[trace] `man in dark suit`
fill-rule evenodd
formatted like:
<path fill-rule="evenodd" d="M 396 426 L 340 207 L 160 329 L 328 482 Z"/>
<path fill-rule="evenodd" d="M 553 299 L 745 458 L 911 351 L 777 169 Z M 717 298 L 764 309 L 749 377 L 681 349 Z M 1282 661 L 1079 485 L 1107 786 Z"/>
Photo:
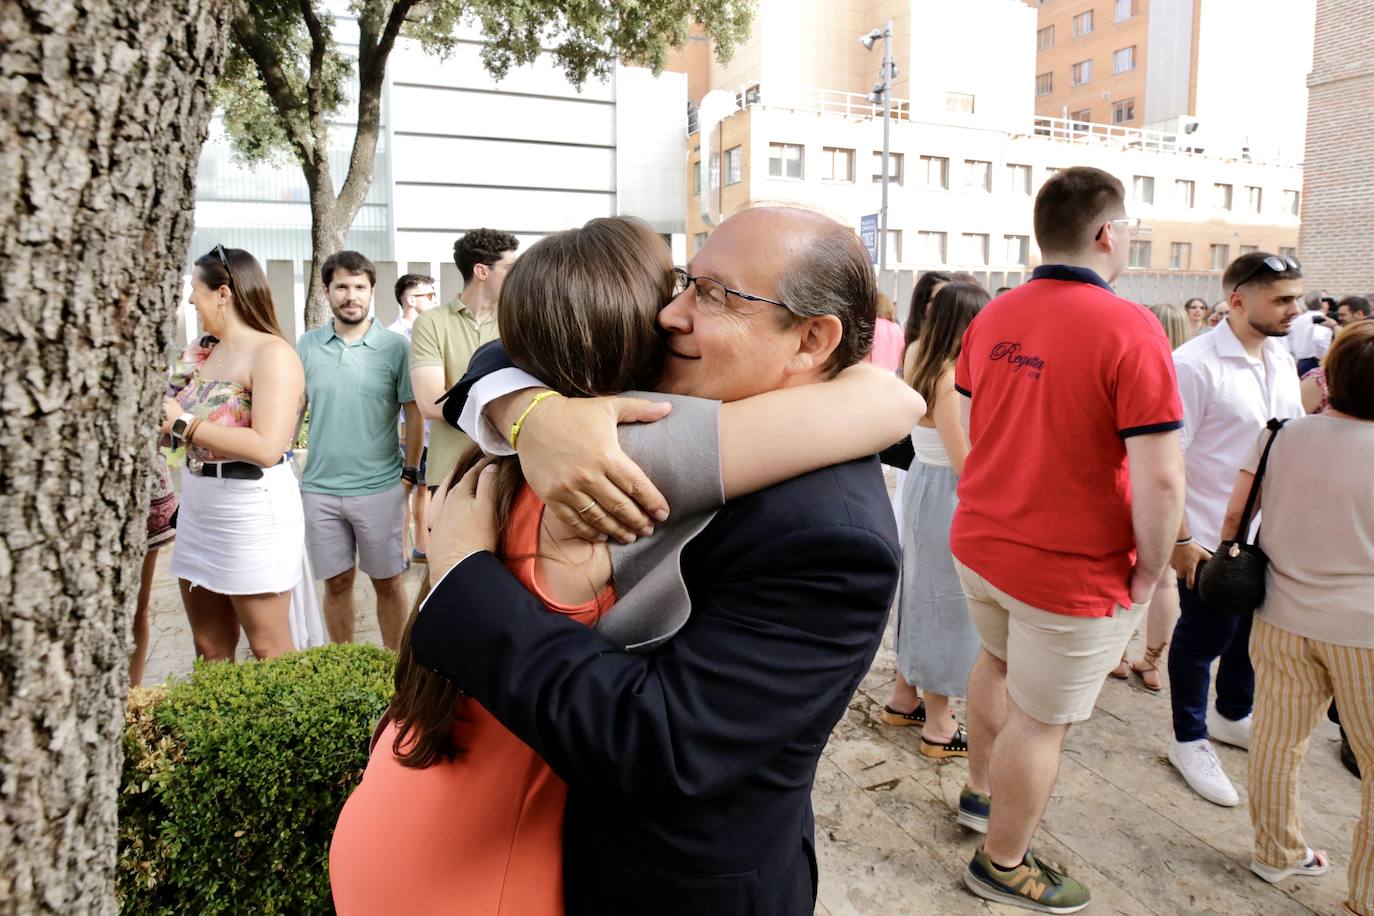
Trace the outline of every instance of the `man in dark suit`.
<path fill-rule="evenodd" d="M 801 914 L 813 911 L 817 882 L 810 794 L 820 752 L 877 650 L 900 566 L 895 527 L 876 457 L 817 471 L 727 504 L 682 553 L 681 563 L 691 600 L 691 618 L 673 638 L 651 654 L 621 653 L 594 630 L 550 613 L 492 556 L 490 535 L 467 531 L 430 542 L 433 589 L 413 627 L 412 646 L 417 661 L 453 680 L 538 752 L 569 785 L 564 848 L 565 896 L 569 914 Z M 862 358 L 871 343 L 876 298 L 871 264 L 852 231 L 815 213 L 778 207 L 748 211 L 720 225 L 692 262 L 687 288 L 660 313 L 670 352 L 660 388 L 670 392 L 729 400 L 824 378 Z M 557 429 L 577 429 L 576 411 L 605 408 L 553 398 L 534 411 L 519 442 L 522 465 L 563 462 L 573 438 L 614 452 L 614 429 L 584 428 L 560 443 Z M 532 395 L 523 390 L 493 405 L 487 416 L 501 429 L 526 410 Z M 570 509 L 601 520 L 625 513 L 609 501 Z M 643 503 L 645 490 L 626 484 Z"/>

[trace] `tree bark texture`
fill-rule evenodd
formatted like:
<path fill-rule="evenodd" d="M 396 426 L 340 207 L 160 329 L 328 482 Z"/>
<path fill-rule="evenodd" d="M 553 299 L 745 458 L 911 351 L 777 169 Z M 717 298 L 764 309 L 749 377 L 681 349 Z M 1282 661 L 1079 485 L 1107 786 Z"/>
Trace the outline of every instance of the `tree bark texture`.
<path fill-rule="evenodd" d="M 192 225 L 196 166 L 212 110 L 208 90 L 222 68 L 231 0 L 3 0 L 0 4 L 0 327 L 0 744 L 0 913 L 112 913 L 121 728 L 133 608 L 146 541 L 150 442 L 160 418 L 174 316 Z"/>

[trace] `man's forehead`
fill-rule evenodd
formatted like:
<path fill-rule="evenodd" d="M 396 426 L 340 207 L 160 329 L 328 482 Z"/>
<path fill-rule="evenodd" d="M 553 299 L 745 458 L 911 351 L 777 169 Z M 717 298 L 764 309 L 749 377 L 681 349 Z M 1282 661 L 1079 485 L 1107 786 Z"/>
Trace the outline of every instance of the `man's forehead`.
<path fill-rule="evenodd" d="M 338 269 L 334 272 L 331 285 L 352 284 L 359 281 L 366 285 L 372 285 L 366 273 L 353 273 L 342 269 Z"/>
<path fill-rule="evenodd" d="M 815 233 L 802 220 L 790 219 L 784 211 L 756 210 L 738 214 L 726 220 L 711 234 L 690 264 L 692 274 L 710 277 L 726 283 L 743 283 L 749 280 L 759 283 L 774 284 L 782 270 Z"/>

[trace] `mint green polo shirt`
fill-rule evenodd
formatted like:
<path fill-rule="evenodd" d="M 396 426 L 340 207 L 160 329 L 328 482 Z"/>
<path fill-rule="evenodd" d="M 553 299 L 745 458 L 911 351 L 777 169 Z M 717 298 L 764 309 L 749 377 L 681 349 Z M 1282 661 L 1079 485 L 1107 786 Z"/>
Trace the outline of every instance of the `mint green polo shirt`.
<path fill-rule="evenodd" d="M 399 483 L 403 460 L 396 431 L 396 418 L 402 404 L 414 401 L 409 374 L 409 346 L 404 337 L 388 331 L 374 318 L 360 341 L 349 346 L 335 333 L 334 321 L 301 336 L 296 347 L 304 369 L 310 415 L 306 463 L 300 488 L 305 491 L 340 496 L 369 495 L 385 491 Z"/>

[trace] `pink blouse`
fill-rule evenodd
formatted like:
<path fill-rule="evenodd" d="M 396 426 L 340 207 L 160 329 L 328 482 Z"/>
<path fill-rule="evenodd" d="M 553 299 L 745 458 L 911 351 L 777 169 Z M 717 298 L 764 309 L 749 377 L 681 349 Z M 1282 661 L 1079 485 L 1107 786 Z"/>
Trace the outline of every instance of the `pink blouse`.
<path fill-rule="evenodd" d="M 200 378 L 200 370 L 218 342 L 215 337 L 206 335 L 188 346 L 179 358 L 169 380 L 167 395 L 181 404 L 185 411 L 208 422 L 227 427 L 251 427 L 252 399 L 251 390 L 238 383 L 224 380 L 209 380 Z M 188 459 L 204 462 L 214 462 L 230 460 L 193 444 L 188 449 Z"/>
<path fill-rule="evenodd" d="M 888 319 L 880 318 L 876 321 L 873 345 L 867 360 L 895 373 L 900 371 L 904 348 L 904 334 L 900 325 Z"/>

